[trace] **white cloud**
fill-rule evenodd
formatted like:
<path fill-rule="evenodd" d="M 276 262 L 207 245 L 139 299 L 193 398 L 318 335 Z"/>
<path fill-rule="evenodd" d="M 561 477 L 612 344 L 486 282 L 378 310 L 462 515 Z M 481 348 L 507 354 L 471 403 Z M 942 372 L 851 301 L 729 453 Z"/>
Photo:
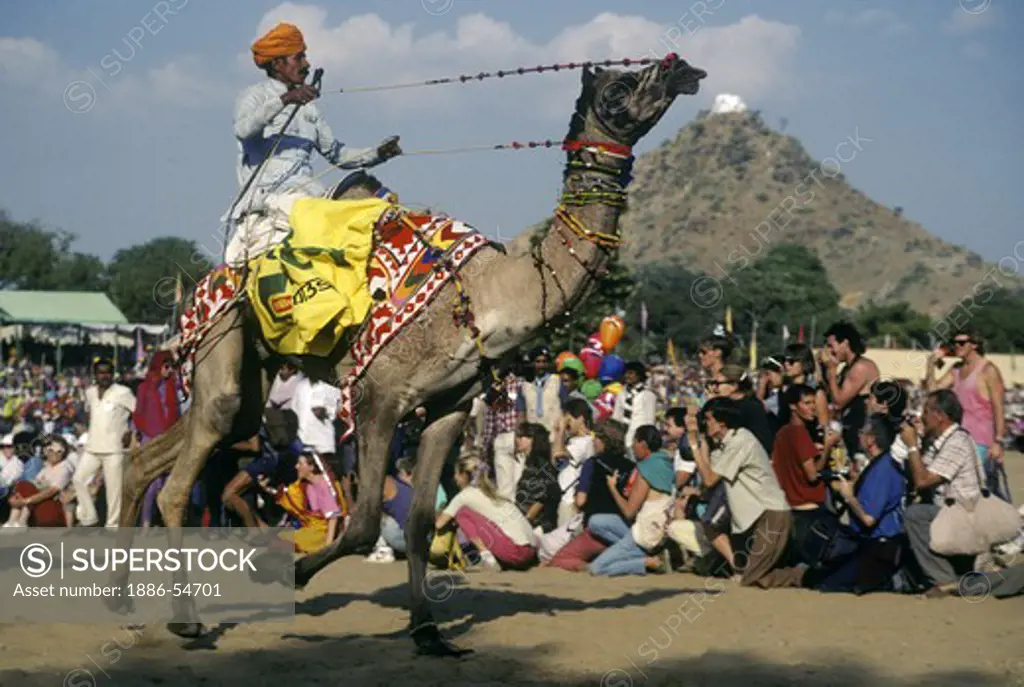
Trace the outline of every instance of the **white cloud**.
<path fill-rule="evenodd" d="M 899 15 L 889 10 L 877 9 L 866 9 L 855 13 L 847 13 L 837 10 L 831 10 L 826 13 L 825 18 L 826 22 L 833 25 L 854 27 L 878 31 L 887 36 L 894 36 L 904 34 L 911 30 L 911 26 L 900 19 Z"/>
<path fill-rule="evenodd" d="M 18 85 L 36 84 L 53 78 L 60 70 L 60 58 L 56 52 L 44 44 L 31 38 L 0 37 L 0 79 L 7 83 Z"/>
<path fill-rule="evenodd" d="M 945 32 L 954 35 L 965 35 L 990 29 L 998 25 L 998 13 L 996 8 L 985 4 L 985 0 L 972 2 L 965 2 L 960 4 L 973 8 L 982 9 L 982 11 L 967 12 L 962 6 L 956 6 L 942 27 Z"/>
<path fill-rule="evenodd" d="M 750 15 L 731 25 L 713 26 L 693 22 L 660 22 L 639 16 L 604 12 L 581 24 L 568 26 L 546 43 L 535 43 L 517 33 L 511 25 L 479 13 L 459 16 L 453 29 L 421 33 L 411 24 L 392 25 L 374 13 L 352 16 L 335 25 L 328 24 L 326 11 L 317 6 L 285 3 L 268 12 L 260 22 L 256 36 L 284 20 L 298 25 L 304 33 L 311 62 L 325 69 L 325 87 L 414 82 L 430 78 L 552 63 L 626 57 L 660 57 L 673 50 L 709 72 L 707 88 L 741 93 L 746 99 L 756 99 L 773 92 L 789 81 L 789 62 L 798 47 L 799 27 Z M 513 76 L 504 80 L 513 87 L 487 91 L 489 104 L 513 108 L 542 108 L 546 115 L 564 117 L 566 98 L 575 96 L 579 73 L 547 74 L 538 78 Z M 468 85 L 387 93 L 377 102 L 392 106 L 456 109 L 476 86 Z M 239 55 L 239 63 L 252 64 L 249 52 Z"/>
<path fill-rule="evenodd" d="M 96 111 L 115 109 L 119 112 L 146 110 L 154 105 L 192 107 L 207 105 L 224 91 L 210 80 L 200 60 L 187 56 L 147 70 L 137 68 L 133 74 L 131 61 L 112 60 L 106 63 L 107 69 L 97 64 L 77 69 L 67 64 L 56 50 L 32 38 L 0 37 L 0 82 L 12 86 L 32 89 L 56 103 L 63 101 L 66 108 L 78 113 L 93 110 L 95 105 L 103 105 Z"/>

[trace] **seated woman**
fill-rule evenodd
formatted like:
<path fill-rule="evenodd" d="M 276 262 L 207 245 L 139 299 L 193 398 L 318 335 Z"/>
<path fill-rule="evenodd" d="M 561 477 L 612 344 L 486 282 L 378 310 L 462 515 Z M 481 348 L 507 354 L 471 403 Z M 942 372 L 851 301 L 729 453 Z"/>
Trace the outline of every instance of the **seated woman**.
<path fill-rule="evenodd" d="M 552 531 L 557 526 L 558 510 L 561 494 L 557 471 L 552 461 L 552 452 L 547 429 L 541 424 L 522 423 L 517 430 L 515 438 L 516 451 L 526 455 L 523 473 L 518 481 L 516 493 L 516 503 L 539 536 Z"/>
<path fill-rule="evenodd" d="M 624 440 L 627 427 L 624 423 L 607 419 L 598 426 L 593 439 L 595 455 L 583 463 L 574 497 L 576 507 L 582 515 L 577 527 L 563 533 L 562 528 L 558 528 L 540 539 L 538 557 L 550 566 L 572 571 L 583 571 L 608 546 L 585 528 L 595 514 L 610 514 L 618 516 L 619 509 L 611 495 L 607 477 L 611 475 L 619 474 L 615 489 L 622 497 L 628 497 L 627 484 L 635 469 L 635 465 L 626 455 Z"/>
<path fill-rule="evenodd" d="M 366 560 L 373 563 L 390 563 L 395 561 L 396 554 L 404 555 L 406 551 L 405 529 L 413 499 L 413 460 L 407 456 L 396 460 L 396 477 L 386 476 L 383 493 L 381 528 L 381 533 L 373 551 L 368 556 Z M 448 500 L 443 487 L 439 484 L 435 499 L 435 512 L 439 511 Z"/>
<path fill-rule="evenodd" d="M 822 570 L 810 573 L 804 583 L 823 591 L 853 591 L 860 592 L 888 589 L 898 568 L 903 532 L 903 498 L 906 488 L 906 479 L 890 452 L 896 430 L 885 414 L 872 414 L 860 432 L 859 441 L 870 461 L 853 485 L 841 477 L 832 485 L 842 496 L 849 510 L 850 526 L 842 529 Z"/>
<path fill-rule="evenodd" d="M 10 506 L 9 521 L 2 526 L 6 528 L 47 527 L 64 527 L 66 523 L 61 497 L 62 491 L 70 484 L 73 471 L 65 459 L 69 452 L 68 444 L 60 436 L 52 436 L 47 440 L 43 450 L 45 462 L 43 467 L 31 482 L 22 480 L 15 483 L 8 501 Z"/>
<path fill-rule="evenodd" d="M 597 576 L 642 575 L 648 571 L 665 572 L 667 565 L 658 557 L 649 554 L 663 542 L 673 498 L 675 476 L 672 461 L 666 453 L 661 451 L 662 441 L 660 431 L 654 425 L 643 425 L 636 430 L 633 441 L 633 453 L 637 460 L 637 476 L 631 488 L 628 501 L 615 490 L 617 475 L 607 477 L 609 490 L 619 509 L 621 516 L 606 514 L 596 515 L 590 520 L 589 528 L 596 537 L 611 545 L 590 564 L 590 573 Z"/>
<path fill-rule="evenodd" d="M 454 479 L 460 490 L 436 518 L 435 528 L 439 533 L 450 527 L 457 527 L 478 550 L 482 567 L 494 570 L 503 568 L 524 569 L 534 561 L 536 553 L 536 535 L 529 521 L 512 502 L 500 497 L 486 472 L 487 468 L 478 452 L 471 450 L 462 454 L 456 463 Z"/>
<path fill-rule="evenodd" d="M 324 474 L 322 465 L 317 462 L 312 451 L 302 450 L 296 463 L 297 481 L 282 489 L 269 486 L 269 479 L 264 475 L 260 477 L 260 486 L 275 499 L 276 503 L 298 522 L 299 528 L 295 535 L 295 550 L 300 553 L 313 553 L 334 541 L 340 532 L 339 521 L 347 512 L 347 505 L 342 494 L 340 483 L 335 479 L 332 486 Z"/>

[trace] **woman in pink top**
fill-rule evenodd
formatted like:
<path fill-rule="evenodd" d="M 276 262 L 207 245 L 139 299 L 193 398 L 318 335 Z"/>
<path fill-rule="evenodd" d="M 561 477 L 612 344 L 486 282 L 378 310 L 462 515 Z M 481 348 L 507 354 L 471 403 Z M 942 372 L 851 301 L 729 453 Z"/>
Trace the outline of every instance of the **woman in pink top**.
<path fill-rule="evenodd" d="M 969 433 L 977 446 L 978 454 L 985 468 L 987 489 L 1007 499 L 998 488 L 998 466 L 1003 462 L 1003 450 L 1002 441 L 1006 433 L 1004 407 L 1005 388 L 999 369 L 984 357 L 984 341 L 974 334 L 969 332 L 960 332 L 952 338 L 953 355 L 960 358 L 962 362 L 952 368 L 935 383 L 933 379 L 934 371 L 940 364 L 939 352 L 929 357 L 926 375 L 926 388 L 930 391 L 937 389 L 952 388 L 964 410 L 961 424 Z"/>

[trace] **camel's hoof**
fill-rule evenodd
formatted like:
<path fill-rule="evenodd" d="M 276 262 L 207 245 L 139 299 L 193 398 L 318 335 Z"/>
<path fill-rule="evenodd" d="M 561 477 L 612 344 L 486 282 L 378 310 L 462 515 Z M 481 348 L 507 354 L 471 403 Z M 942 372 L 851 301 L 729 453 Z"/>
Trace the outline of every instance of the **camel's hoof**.
<path fill-rule="evenodd" d="M 168 631 L 180 637 L 188 639 L 194 639 L 201 636 L 203 627 L 201 623 L 168 623 L 166 626 Z"/>
<path fill-rule="evenodd" d="M 296 592 L 297 591 L 303 590 L 312 578 L 313 574 L 309 572 L 303 564 L 304 559 L 300 559 L 294 563 L 294 580 L 293 580 Z"/>
<path fill-rule="evenodd" d="M 472 649 L 461 649 L 446 640 L 435 625 L 431 624 L 422 626 L 411 632 L 419 655 L 439 657 L 461 657 L 473 653 Z"/>

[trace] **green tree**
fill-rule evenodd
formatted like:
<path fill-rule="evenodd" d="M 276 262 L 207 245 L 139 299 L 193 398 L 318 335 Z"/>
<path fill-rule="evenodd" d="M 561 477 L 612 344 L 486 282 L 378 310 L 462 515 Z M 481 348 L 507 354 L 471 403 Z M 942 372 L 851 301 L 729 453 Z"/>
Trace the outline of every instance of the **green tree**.
<path fill-rule="evenodd" d="M 1024 318 L 1020 317 L 1024 309 L 1024 290 L 1011 290 L 1003 288 L 991 290 L 991 297 L 987 300 L 980 292 L 975 301 L 975 307 L 969 312 L 969 324 L 986 340 L 986 351 L 995 352 L 1010 352 L 1011 348 L 1017 352 L 1024 351 Z M 953 314 L 946 321 L 950 324 L 960 324 L 959 319 Z"/>
<path fill-rule="evenodd" d="M 646 303 L 648 311 L 648 332 L 646 349 L 648 354 L 664 357 L 667 341 L 672 340 L 680 355 L 694 354 L 700 340 L 709 334 L 720 320 L 718 306 L 721 292 L 715 290 L 715 283 L 706 276 L 674 263 L 662 263 L 640 266 L 636 275 L 638 286 L 629 308 L 636 325 L 627 330 L 626 341 L 619 345 L 632 356 L 639 356 L 643 345 L 639 322 L 640 303 Z"/>
<path fill-rule="evenodd" d="M 77 237 L 72 233 L 47 231 L 34 223 L 23 223 L 12 220 L 6 212 L 0 210 L 0 288 L 26 290 L 58 290 L 101 291 L 105 289 L 104 265 L 97 257 L 72 251 L 71 246 Z"/>
<path fill-rule="evenodd" d="M 869 346 L 883 346 L 886 336 L 890 336 L 893 347 L 913 347 L 915 343 L 926 348 L 929 344 L 929 333 L 932 329 L 932 323 L 929 317 L 914 310 L 908 303 L 902 301 L 894 303 L 878 304 L 871 302 L 861 307 L 855 314 L 854 323 L 865 338 Z"/>
<path fill-rule="evenodd" d="M 116 252 L 108 266 L 109 290 L 112 299 L 130 321 L 136 322 L 160 324 L 168 322 L 174 308 L 175 281 L 180 277 L 184 292 L 188 291 L 208 267 L 202 259 L 201 253 L 194 242 L 174 237 L 163 237 Z"/>
<path fill-rule="evenodd" d="M 831 282 L 823 264 L 816 254 L 806 246 L 790 243 L 781 243 L 770 247 L 743 269 L 734 269 L 719 279 L 725 293 L 723 306 L 732 306 L 734 331 L 741 340 L 748 341 L 756 317 L 759 355 L 776 352 L 782 345 L 783 326 L 788 327 L 792 336 L 801 323 L 807 328 L 813 317 L 824 326 L 841 317 L 840 294 Z"/>

